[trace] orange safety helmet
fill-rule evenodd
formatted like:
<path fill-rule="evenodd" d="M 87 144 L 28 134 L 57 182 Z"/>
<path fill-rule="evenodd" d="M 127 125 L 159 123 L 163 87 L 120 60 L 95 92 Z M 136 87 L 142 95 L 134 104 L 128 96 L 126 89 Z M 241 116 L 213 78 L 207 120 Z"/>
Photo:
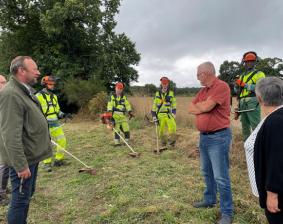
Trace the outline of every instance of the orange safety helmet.
<path fill-rule="evenodd" d="M 243 56 L 243 57 L 242 61 L 245 62 L 253 61 L 257 61 L 257 56 L 256 52 L 250 51 L 248 52 L 246 52 Z"/>
<path fill-rule="evenodd" d="M 117 84 L 116 82 L 115 88 L 122 90 L 124 89 L 124 84 L 122 82 L 118 82 Z"/>
<path fill-rule="evenodd" d="M 41 81 L 41 85 L 44 87 L 50 88 L 54 86 L 56 84 L 56 80 L 54 76 L 44 76 Z"/>
<path fill-rule="evenodd" d="M 161 83 L 165 85 L 168 84 L 169 84 L 170 80 L 166 77 L 161 77 L 160 82 L 161 80 Z"/>

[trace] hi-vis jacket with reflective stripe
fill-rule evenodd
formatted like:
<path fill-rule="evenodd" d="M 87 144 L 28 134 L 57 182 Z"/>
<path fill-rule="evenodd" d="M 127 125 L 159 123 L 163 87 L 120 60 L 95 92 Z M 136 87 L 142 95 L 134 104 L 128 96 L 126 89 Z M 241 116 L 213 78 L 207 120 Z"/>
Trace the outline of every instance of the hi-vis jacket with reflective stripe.
<path fill-rule="evenodd" d="M 157 91 L 155 95 L 153 104 L 152 109 L 152 114 L 156 116 L 159 113 L 171 113 L 176 114 L 176 100 L 175 96 L 174 91 L 170 90 L 165 93 L 160 92 L 162 91 Z"/>
<path fill-rule="evenodd" d="M 108 100 L 107 111 L 119 114 L 124 114 L 132 110 L 131 106 L 126 96 L 122 95 L 120 98 L 120 96 L 116 96 L 116 94 L 112 94 L 114 95 L 111 95 L 109 102 Z"/>
<path fill-rule="evenodd" d="M 247 84 L 249 84 L 244 88 L 242 88 L 242 90 L 240 93 L 240 98 L 249 97 L 255 97 L 255 86 L 257 81 L 265 77 L 265 75 L 264 73 L 260 71 L 259 71 L 254 70 L 250 71 L 241 75 L 240 78 L 241 81 Z"/>
<path fill-rule="evenodd" d="M 45 89 L 42 90 L 36 94 L 36 96 L 41 105 L 43 112 L 47 120 L 50 127 L 52 127 L 52 125 L 57 123 L 58 121 L 58 117 L 60 117 L 62 113 L 63 114 L 60 110 L 60 106 L 59 105 L 57 96 L 55 94 L 51 93 Z"/>

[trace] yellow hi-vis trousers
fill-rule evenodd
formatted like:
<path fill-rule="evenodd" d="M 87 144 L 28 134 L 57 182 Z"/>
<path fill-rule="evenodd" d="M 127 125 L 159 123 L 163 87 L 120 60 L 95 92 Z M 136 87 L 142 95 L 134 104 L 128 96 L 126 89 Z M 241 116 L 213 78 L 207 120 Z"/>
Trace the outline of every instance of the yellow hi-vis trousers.
<path fill-rule="evenodd" d="M 64 159 L 64 155 L 63 151 L 58 147 L 60 146 L 65 149 L 66 149 L 67 141 L 66 143 L 66 138 L 63 131 L 62 127 L 59 127 L 59 125 L 56 127 L 50 127 L 49 129 L 52 140 L 56 142 L 59 146 L 56 146 L 54 146 L 55 154 L 55 160 L 57 160 L 59 161 Z M 52 162 L 52 158 L 47 158 L 49 159 L 43 160 L 44 164 L 49 164 Z"/>
<path fill-rule="evenodd" d="M 163 145 L 167 143 L 167 138 L 165 134 L 165 129 L 167 125 L 168 128 L 168 135 L 169 133 L 168 139 L 168 143 L 175 143 L 176 139 L 176 123 L 174 118 L 172 114 L 170 113 L 158 113 L 159 127 L 159 136 Z"/>

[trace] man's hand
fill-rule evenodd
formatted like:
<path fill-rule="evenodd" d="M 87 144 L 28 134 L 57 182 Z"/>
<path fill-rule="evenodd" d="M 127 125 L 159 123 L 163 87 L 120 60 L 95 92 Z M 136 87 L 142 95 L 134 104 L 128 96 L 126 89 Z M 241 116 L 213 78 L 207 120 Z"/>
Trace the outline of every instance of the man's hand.
<path fill-rule="evenodd" d="M 281 211 L 278 207 L 278 194 L 268 191 L 267 192 L 267 199 L 266 203 L 268 211 L 272 213 L 276 213 Z"/>
<path fill-rule="evenodd" d="M 28 168 L 24 169 L 24 170 L 17 173 L 19 178 L 23 179 L 27 179 L 31 177 L 31 173 L 29 168 Z"/>

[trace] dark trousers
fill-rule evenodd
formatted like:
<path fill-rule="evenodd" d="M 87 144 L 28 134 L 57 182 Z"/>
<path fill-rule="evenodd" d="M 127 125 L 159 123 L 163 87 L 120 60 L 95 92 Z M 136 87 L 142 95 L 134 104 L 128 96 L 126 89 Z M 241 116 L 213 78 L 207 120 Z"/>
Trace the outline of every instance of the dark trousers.
<path fill-rule="evenodd" d="M 16 171 L 12 168 L 10 168 L 10 173 L 9 171 L 10 177 L 12 190 L 11 197 L 11 201 L 9 206 L 8 215 L 7 220 L 8 218 L 8 224 L 25 224 L 27 223 L 27 219 L 29 207 L 30 200 L 35 190 L 37 174 L 38 170 L 38 162 L 37 164 L 31 165 L 29 167 L 31 173 L 31 177 L 21 182 L 21 180 L 18 176 Z"/>
<path fill-rule="evenodd" d="M 265 210 L 265 214 L 267 219 L 269 223 L 270 224 L 283 224 L 283 212 L 281 209 L 281 212 L 275 213 L 270 213 L 266 208 Z"/>

